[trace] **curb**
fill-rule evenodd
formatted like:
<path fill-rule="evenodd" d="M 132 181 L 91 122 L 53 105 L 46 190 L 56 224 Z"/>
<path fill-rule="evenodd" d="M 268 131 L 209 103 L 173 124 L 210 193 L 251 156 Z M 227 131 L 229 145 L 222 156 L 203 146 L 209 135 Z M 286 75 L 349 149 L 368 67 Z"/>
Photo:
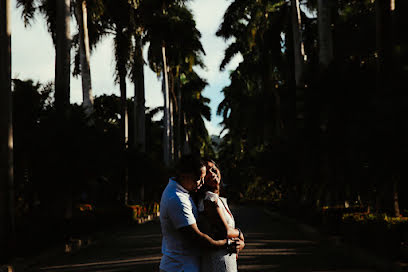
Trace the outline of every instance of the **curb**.
<path fill-rule="evenodd" d="M 293 218 L 288 217 L 264 208 L 264 212 L 270 216 L 278 216 L 289 222 L 297 225 L 301 232 L 307 235 L 310 239 L 317 240 L 321 242 L 326 242 L 332 246 L 337 248 L 342 247 L 348 256 L 353 257 L 368 264 L 371 264 L 373 268 L 377 271 L 392 272 L 399 272 L 403 271 L 400 266 L 397 262 L 393 262 L 374 255 L 370 252 L 365 249 L 359 247 L 353 246 L 341 240 L 341 236 L 332 236 L 320 233 L 315 227 L 300 222 Z"/>

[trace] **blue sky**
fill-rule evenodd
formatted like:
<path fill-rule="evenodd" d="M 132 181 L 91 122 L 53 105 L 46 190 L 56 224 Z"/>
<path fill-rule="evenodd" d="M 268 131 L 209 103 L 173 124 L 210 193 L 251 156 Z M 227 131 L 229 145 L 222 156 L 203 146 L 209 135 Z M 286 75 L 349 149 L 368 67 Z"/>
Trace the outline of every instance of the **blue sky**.
<path fill-rule="evenodd" d="M 205 122 L 210 134 L 218 135 L 221 129 L 219 125 L 223 118 L 216 116 L 216 110 L 223 97 L 221 91 L 223 87 L 229 84 L 229 71 L 235 68 L 241 60 L 240 55 L 233 59 L 223 72 L 218 71 L 227 43 L 214 35 L 221 22 L 223 15 L 231 0 L 193 0 L 189 4 L 197 23 L 197 27 L 202 35 L 202 41 L 206 54 L 204 58 L 207 69 L 197 69 L 198 74 L 206 79 L 209 84 L 203 94 L 211 100 L 212 118 L 211 122 Z M 50 36 L 47 32 L 45 20 L 38 13 L 31 27 L 25 28 L 21 16 L 21 10 L 16 8 L 16 1 L 12 0 L 12 72 L 13 78 L 30 79 L 43 83 L 54 80 L 54 60 L 55 53 Z M 114 84 L 114 71 L 112 38 L 108 37 L 101 42 L 91 56 L 91 73 L 94 95 L 113 94 L 119 95 L 119 86 Z M 161 84 L 154 73 L 145 65 L 146 107 L 155 107 L 163 104 L 163 99 L 161 91 Z M 71 103 L 82 103 L 81 79 L 71 77 Z M 128 97 L 133 96 L 133 85 L 128 81 Z M 71 34 L 76 33 L 76 26 L 72 22 L 71 29 Z"/>

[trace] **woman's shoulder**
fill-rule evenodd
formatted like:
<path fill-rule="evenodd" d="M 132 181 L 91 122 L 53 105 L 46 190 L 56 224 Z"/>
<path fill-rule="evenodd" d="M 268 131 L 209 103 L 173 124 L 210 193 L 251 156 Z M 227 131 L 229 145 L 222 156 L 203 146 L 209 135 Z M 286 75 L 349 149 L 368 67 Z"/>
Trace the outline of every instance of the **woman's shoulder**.
<path fill-rule="evenodd" d="M 208 191 L 205 193 L 204 200 L 205 200 L 217 203 L 218 201 L 219 196 L 216 194 L 212 192 Z"/>

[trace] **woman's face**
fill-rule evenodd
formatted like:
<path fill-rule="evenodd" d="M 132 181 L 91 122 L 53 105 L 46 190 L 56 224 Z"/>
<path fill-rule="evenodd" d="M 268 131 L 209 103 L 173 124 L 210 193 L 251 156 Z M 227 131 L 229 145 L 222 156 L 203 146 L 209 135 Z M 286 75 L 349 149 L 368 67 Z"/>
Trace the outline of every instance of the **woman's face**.
<path fill-rule="evenodd" d="M 205 181 L 206 185 L 211 187 L 213 188 L 218 186 L 220 182 L 220 172 L 219 170 L 213 162 L 207 162 L 206 172 Z"/>

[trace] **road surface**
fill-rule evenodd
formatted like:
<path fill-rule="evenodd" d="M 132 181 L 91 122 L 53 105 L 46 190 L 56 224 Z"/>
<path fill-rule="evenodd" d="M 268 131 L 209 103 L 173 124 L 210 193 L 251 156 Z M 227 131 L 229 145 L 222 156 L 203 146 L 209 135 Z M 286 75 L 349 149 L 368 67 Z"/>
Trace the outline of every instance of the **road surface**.
<path fill-rule="evenodd" d="M 265 271 L 316 272 L 331 271 L 360 272 L 377 271 L 366 261 L 360 261 L 349 255 L 343 247 L 336 247 L 331 243 L 325 242 L 318 238 L 311 239 L 307 233 L 301 231 L 298 224 L 276 213 L 272 213 L 259 206 L 246 207 L 242 206 L 236 207 L 232 206 L 238 226 L 242 229 L 246 237 L 246 247 L 239 257 L 238 262 L 240 272 L 251 271 L 255 272 Z M 49 258 L 43 258 L 39 263 L 31 266 L 31 271 L 55 272 L 72 271 L 116 271 L 158 271 L 160 259 L 161 237 L 159 222 L 150 222 L 143 225 L 130 226 L 111 233 L 106 234 L 94 243 L 72 254 L 50 254 Z"/>

